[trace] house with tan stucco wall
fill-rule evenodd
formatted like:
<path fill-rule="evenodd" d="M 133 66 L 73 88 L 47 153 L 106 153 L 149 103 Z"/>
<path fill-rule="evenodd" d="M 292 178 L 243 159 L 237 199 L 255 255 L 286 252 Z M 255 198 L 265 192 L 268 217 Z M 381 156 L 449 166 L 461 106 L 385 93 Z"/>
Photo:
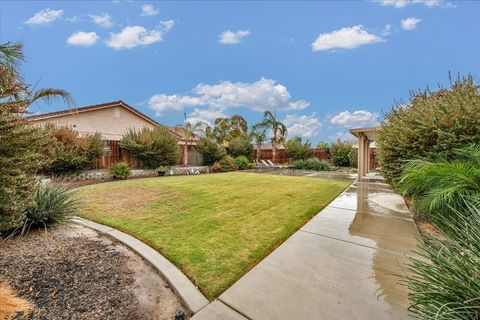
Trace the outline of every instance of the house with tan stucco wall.
<path fill-rule="evenodd" d="M 122 101 L 117 101 L 64 110 L 42 114 L 34 115 L 27 118 L 36 126 L 43 126 L 47 124 L 52 124 L 56 126 L 66 126 L 72 128 L 81 135 L 87 135 L 96 133 L 100 133 L 103 139 L 107 141 L 109 145 L 117 145 L 127 131 L 131 129 L 138 130 L 145 127 L 149 128 L 153 128 L 163 125 Z M 185 133 L 183 128 L 166 126 L 178 140 L 179 146 L 183 147 L 186 142 Z M 187 157 L 189 164 L 196 164 L 198 156 L 194 150 L 197 138 L 195 137 L 188 142 L 190 151 Z M 183 163 L 184 154 L 183 153 L 178 163 Z"/>

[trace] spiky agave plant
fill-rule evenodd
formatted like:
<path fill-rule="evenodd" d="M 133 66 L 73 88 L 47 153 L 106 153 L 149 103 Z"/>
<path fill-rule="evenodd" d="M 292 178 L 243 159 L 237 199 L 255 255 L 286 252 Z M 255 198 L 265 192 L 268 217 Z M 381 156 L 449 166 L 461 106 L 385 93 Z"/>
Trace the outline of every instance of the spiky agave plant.
<path fill-rule="evenodd" d="M 405 166 L 403 175 L 398 185 L 403 189 L 404 193 L 411 196 L 413 200 L 414 210 L 415 214 L 426 215 L 431 218 L 434 223 L 441 228 L 444 221 L 451 212 L 451 208 L 459 210 L 465 205 L 464 199 L 469 199 L 470 202 L 475 202 L 480 203 L 480 145 L 476 144 L 472 144 L 462 149 L 455 150 L 450 159 L 444 158 L 439 158 L 433 161 L 417 160 L 409 161 Z"/>
<path fill-rule="evenodd" d="M 60 183 L 38 184 L 33 194 L 34 206 L 25 212 L 21 234 L 27 233 L 32 227 L 42 227 L 46 228 L 49 224 L 64 222 L 66 219 L 75 214 L 78 203 L 77 192 L 73 189 L 69 189 L 65 183 L 61 182 Z"/>
<path fill-rule="evenodd" d="M 421 319 L 452 320 L 480 320 L 480 206 L 469 199 L 464 200 L 464 204 L 459 210 L 451 208 L 449 218 L 445 219 L 444 226 L 448 231 L 447 239 L 430 238 L 424 239 L 420 245 L 417 258 L 411 258 L 402 281 L 409 287 L 409 297 L 410 305 L 409 310 L 417 317 Z"/>

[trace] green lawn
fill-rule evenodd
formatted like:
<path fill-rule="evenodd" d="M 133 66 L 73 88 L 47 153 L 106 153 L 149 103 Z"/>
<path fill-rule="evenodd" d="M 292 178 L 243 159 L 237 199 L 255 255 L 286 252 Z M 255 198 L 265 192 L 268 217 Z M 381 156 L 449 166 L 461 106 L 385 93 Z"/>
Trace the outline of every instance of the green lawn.
<path fill-rule="evenodd" d="M 231 173 L 194 176 L 165 177 L 130 180 L 86 186 L 80 189 L 82 203 L 79 215 L 89 219 L 114 227 L 132 235 L 155 248 L 181 269 L 192 279 L 209 299 L 214 299 L 330 202 L 344 189 L 349 185 L 348 181 L 327 180 L 311 178 L 235 172 Z"/>

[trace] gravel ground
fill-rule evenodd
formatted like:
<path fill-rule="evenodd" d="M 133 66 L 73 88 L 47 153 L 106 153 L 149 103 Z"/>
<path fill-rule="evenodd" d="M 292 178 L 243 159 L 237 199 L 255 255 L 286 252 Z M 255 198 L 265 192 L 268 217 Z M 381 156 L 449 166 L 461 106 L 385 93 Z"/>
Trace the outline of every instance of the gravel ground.
<path fill-rule="evenodd" d="M 176 309 L 184 309 L 179 300 L 163 279 L 150 266 L 124 246 L 96 233 L 88 228 L 75 225 L 61 225 L 47 231 L 39 230 L 30 232 L 27 236 L 18 236 L 0 243 L 0 282 L 7 282 L 24 298 L 34 304 L 34 311 L 28 315 L 19 314 L 15 319 L 114 319 L 119 320 L 148 319 L 172 319 Z"/>

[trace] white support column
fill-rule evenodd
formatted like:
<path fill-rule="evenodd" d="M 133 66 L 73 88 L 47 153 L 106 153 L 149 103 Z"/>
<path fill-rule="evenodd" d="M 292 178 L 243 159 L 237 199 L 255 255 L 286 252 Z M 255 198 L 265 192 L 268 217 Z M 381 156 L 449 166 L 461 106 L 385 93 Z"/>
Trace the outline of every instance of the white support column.
<path fill-rule="evenodd" d="M 364 168 L 365 168 L 364 164 L 365 156 L 364 157 L 365 151 L 364 152 L 365 144 L 365 138 L 363 134 L 359 134 L 358 149 L 358 180 L 361 180 L 364 175 Z"/>
<path fill-rule="evenodd" d="M 371 141 L 367 140 L 366 157 L 367 157 L 366 166 L 366 173 L 367 175 L 370 171 L 370 154 L 371 150 L 370 146 L 370 142 Z"/>

